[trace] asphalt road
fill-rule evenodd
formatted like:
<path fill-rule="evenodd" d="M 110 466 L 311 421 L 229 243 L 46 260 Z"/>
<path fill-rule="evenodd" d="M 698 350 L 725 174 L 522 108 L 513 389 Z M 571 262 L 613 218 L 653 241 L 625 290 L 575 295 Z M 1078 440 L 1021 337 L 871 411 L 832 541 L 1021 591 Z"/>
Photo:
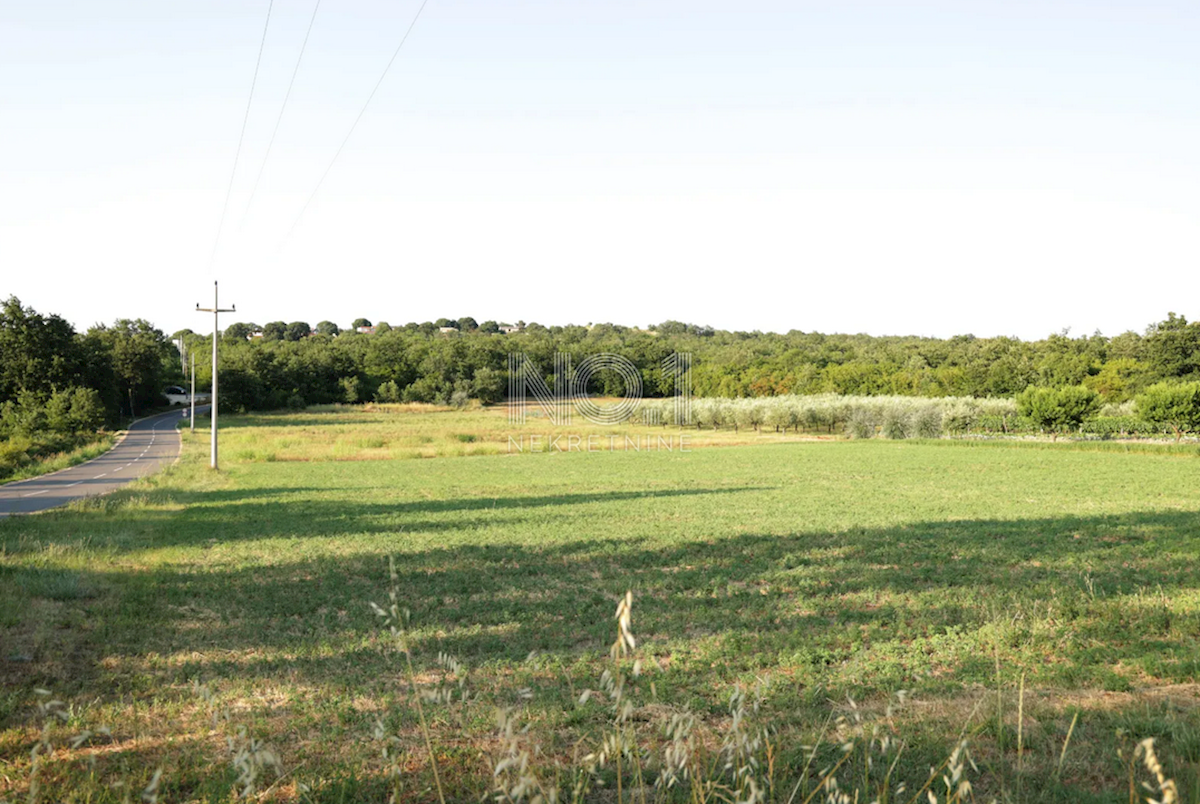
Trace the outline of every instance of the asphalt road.
<path fill-rule="evenodd" d="M 181 439 L 175 425 L 182 421 L 179 409 L 135 422 L 123 440 L 106 453 L 83 464 L 39 477 L 0 485 L 0 517 L 41 511 L 63 505 L 77 499 L 108 493 L 144 475 L 152 473 L 176 461 L 181 449 Z"/>

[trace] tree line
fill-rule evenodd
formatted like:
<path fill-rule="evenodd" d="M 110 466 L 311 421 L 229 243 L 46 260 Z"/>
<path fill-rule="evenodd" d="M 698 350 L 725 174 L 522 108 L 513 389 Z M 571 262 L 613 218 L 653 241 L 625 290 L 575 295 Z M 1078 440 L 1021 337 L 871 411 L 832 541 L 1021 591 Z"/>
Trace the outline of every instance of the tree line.
<path fill-rule="evenodd" d="M 305 322 L 235 323 L 222 336 L 222 396 L 231 409 L 259 410 L 335 402 L 391 401 L 449 403 L 475 398 L 490 404 L 504 397 L 508 353 L 527 354 L 552 383 L 553 354 L 567 351 L 576 362 L 598 353 L 620 354 L 639 368 L 644 396 L 659 397 L 673 393 L 672 374 L 663 370 L 663 360 L 674 352 L 692 355 L 692 395 L 699 397 L 741 398 L 832 393 L 851 396 L 1014 397 L 1030 386 L 1057 388 L 1083 385 L 1106 403 L 1126 402 L 1156 382 L 1200 379 L 1200 324 L 1173 313 L 1139 333 L 1130 331 L 1116 336 L 1055 334 L 1039 340 L 963 335 L 945 339 L 794 331 L 785 334 L 730 331 L 672 321 L 639 329 L 611 324 L 555 326 L 518 322 L 516 332 L 492 320 L 479 324 L 469 317 L 393 326 L 380 322 L 366 335 L 356 331 L 372 323 L 361 318 L 345 329 L 325 320 L 312 328 Z M 613 372 L 598 372 L 589 391 L 620 396 L 624 391 L 623 381 Z M 178 334 L 197 350 L 210 349 L 211 337 L 183 331 Z M 201 367 L 202 381 L 207 384 L 207 368 Z"/>
<path fill-rule="evenodd" d="M 525 353 L 551 384 L 554 353 L 567 352 L 577 362 L 601 352 L 621 355 L 638 367 L 644 397 L 672 395 L 674 375 L 664 369 L 664 360 L 673 353 L 691 354 L 691 391 L 694 397 L 743 398 L 801 395 L 1014 398 L 1031 386 L 1049 388 L 1084 387 L 1108 404 L 1124 403 L 1159 382 L 1200 381 L 1200 325 L 1172 312 L 1140 333 L 1129 331 L 1116 336 L 1055 334 L 1039 340 L 963 335 L 947 339 L 792 331 L 784 334 L 722 330 L 674 321 L 640 328 L 609 324 L 554 326 L 517 322 L 515 326 L 463 317 L 393 326 L 360 318 L 344 328 L 327 320 L 311 328 L 307 322 L 233 323 L 221 336 L 222 405 L 232 410 L 263 410 L 338 402 L 421 402 L 455 404 L 474 398 L 488 405 L 502 400 L 506 391 L 508 354 Z M 75 408 L 100 413 L 108 425 L 160 403 L 163 386 L 184 378 L 172 340 L 180 337 L 197 360 L 198 387 L 209 387 L 211 336 L 183 330 L 168 338 L 145 319 L 125 319 L 79 332 L 57 315 L 38 313 L 10 297 L 0 309 L 0 400 L 1 420 L 16 421 L 19 411 L 47 410 L 53 396 L 76 394 Z M 614 371 L 599 371 L 592 379 L 590 392 L 623 395 L 624 382 Z"/>
<path fill-rule="evenodd" d="M 0 478 L 40 456 L 67 450 L 93 438 L 100 429 L 117 427 L 121 420 L 161 404 L 164 384 L 182 372 L 177 354 L 161 331 L 143 319 L 121 319 L 110 325 L 98 324 L 81 333 L 58 315 L 41 313 L 23 305 L 15 296 L 0 303 Z"/>

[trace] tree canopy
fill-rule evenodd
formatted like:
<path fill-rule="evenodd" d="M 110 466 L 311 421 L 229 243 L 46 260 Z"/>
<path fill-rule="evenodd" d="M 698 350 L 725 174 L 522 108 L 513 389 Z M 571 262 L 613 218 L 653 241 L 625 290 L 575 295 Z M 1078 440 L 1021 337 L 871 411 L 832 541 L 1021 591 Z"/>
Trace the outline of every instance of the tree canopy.
<path fill-rule="evenodd" d="M 1136 400 L 1137 413 L 1144 421 L 1169 427 L 1175 432 L 1177 442 L 1184 432 L 1195 432 L 1200 429 L 1200 382 L 1179 383 L 1169 382 L 1160 382 L 1148 387 Z"/>
<path fill-rule="evenodd" d="M 1028 388 L 1083 388 L 1105 403 L 1129 402 L 1158 382 L 1200 382 L 1200 327 L 1173 313 L 1141 334 L 1131 331 L 1114 336 L 1053 334 L 1038 341 L 964 335 L 947 339 L 792 331 L 784 334 L 719 330 L 679 321 L 666 321 L 644 330 L 611 323 L 557 326 L 518 322 L 519 331 L 504 333 L 494 319 L 478 325 L 472 316 L 377 327 L 374 334 L 346 337 L 331 320 L 318 323 L 314 338 L 307 322 L 269 322 L 261 339 L 248 340 L 253 323 L 230 324 L 221 345 L 224 399 L 232 408 L 258 409 L 343 401 L 348 398 L 448 403 L 457 393 L 493 403 L 503 397 L 509 353 L 524 353 L 548 378 L 556 352 L 570 353 L 575 365 L 598 353 L 620 354 L 634 363 L 648 397 L 673 393 L 673 378 L 663 362 L 675 352 L 690 355 L 692 394 L 697 397 L 758 397 L 794 394 L 1014 397 Z M 28 391 L 46 399 L 56 388 L 87 387 L 97 391 L 109 416 L 147 407 L 166 383 L 182 380 L 178 358 L 160 331 L 144 320 L 126 319 L 79 334 L 60 317 L 36 313 L 11 297 L 0 308 L 0 403 Z M 624 380 L 608 370 L 594 373 L 589 392 L 623 394 Z M 210 350 L 211 335 L 180 331 L 190 349 Z M 202 389 L 211 382 L 207 360 L 197 362 L 197 381 Z M 439 332 L 440 325 L 458 328 L 453 338 Z"/>
<path fill-rule="evenodd" d="M 0 304 L 0 403 L 24 399 L 27 404 L 47 405 L 55 393 L 61 395 L 55 403 L 60 411 L 75 406 L 78 421 L 91 422 L 97 400 L 103 417 L 113 422 L 119 414 L 130 414 L 158 404 L 166 381 L 183 373 L 177 352 L 162 332 L 143 319 L 121 319 L 110 325 L 96 325 L 81 335 L 59 315 L 44 315 L 24 305 L 14 296 Z M 76 394 L 74 389 L 88 389 L 88 394 Z M 79 412 L 86 407 L 90 410 L 86 416 Z"/>

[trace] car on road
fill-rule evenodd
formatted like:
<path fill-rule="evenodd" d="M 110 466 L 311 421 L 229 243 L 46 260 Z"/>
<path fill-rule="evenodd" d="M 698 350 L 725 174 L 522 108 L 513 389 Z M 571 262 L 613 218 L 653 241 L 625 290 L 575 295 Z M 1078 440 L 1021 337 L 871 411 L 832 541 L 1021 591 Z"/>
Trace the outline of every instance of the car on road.
<path fill-rule="evenodd" d="M 171 406 L 179 405 L 188 406 L 190 401 L 189 391 L 179 386 L 169 386 L 162 391 L 163 395 Z M 211 394 L 196 393 L 195 404 L 199 405 L 208 403 L 211 399 Z"/>

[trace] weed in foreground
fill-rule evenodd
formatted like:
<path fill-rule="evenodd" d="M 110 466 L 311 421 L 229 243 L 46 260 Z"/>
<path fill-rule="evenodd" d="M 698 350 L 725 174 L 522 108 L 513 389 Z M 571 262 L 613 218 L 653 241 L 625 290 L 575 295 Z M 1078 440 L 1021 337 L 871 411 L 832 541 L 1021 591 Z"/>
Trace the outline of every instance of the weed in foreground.
<path fill-rule="evenodd" d="M 973 779 L 982 774 L 969 751 L 974 733 L 964 727 L 945 758 L 913 790 L 895 775 L 905 748 L 893 717 L 909 698 L 902 690 L 881 714 L 867 714 L 851 699 L 846 713 L 827 721 L 814 745 L 802 747 L 803 766 L 797 771 L 780 766 L 781 744 L 767 713 L 770 679 L 732 689 L 726 716 L 715 727 L 690 709 L 662 706 L 644 669 L 633 632 L 633 595 L 629 591 L 617 602 L 615 637 L 596 689 L 585 689 L 572 705 L 582 710 L 601 704 L 605 714 L 567 749 L 549 747 L 526 708 L 534 696 L 528 688 L 516 691 L 517 704 L 499 708 L 488 768 L 491 780 L 481 798 L 505 804 L 574 804 L 600 799 L 618 804 L 775 804 L 919 804 L 964 804 L 977 801 Z M 403 658 L 408 701 L 419 725 L 420 747 L 414 749 L 401 733 L 390 733 L 380 717 L 371 735 L 381 743 L 389 801 L 447 799 L 439 738 L 467 732 L 470 708 L 479 704 L 479 696 L 471 692 L 466 667 L 454 657 L 439 653 L 434 673 L 417 674 L 409 611 L 401 606 L 398 574 L 392 561 L 388 607 L 371 604 Z M 209 687 L 197 683 L 193 688 L 209 709 L 215 730 L 224 730 L 235 781 L 230 794 L 236 800 L 265 800 L 282 779 L 300 769 L 284 773 L 279 753 L 234 720 Z M 28 802 L 63 800 L 66 796 L 45 794 L 41 775 L 60 749 L 74 750 L 99 737 L 113 738 L 108 728 L 69 728 L 79 726 L 67 705 L 38 689 L 38 712 L 41 723 L 28 771 Z M 1166 775 L 1151 739 L 1143 739 L 1125 756 L 1130 801 L 1173 804 L 1179 800 L 1176 783 Z M 96 780 L 93 754 L 91 775 L 73 775 L 77 788 L 69 791 L 74 799 L 131 801 L 135 786 L 120 781 L 106 788 Z M 142 802 L 159 802 L 165 779 L 158 767 L 137 796 Z M 422 787 L 415 774 L 404 771 L 420 754 L 433 783 Z M 1057 760 L 1060 773 L 1078 718 L 1076 713 Z M 1021 790 L 1003 792 L 1004 801 L 1024 800 Z M 300 780 L 295 787 L 303 799 L 313 790 Z M 1026 750 L 1018 727 L 1017 764 Z M 1140 769 L 1149 775 L 1149 781 L 1138 781 Z"/>

